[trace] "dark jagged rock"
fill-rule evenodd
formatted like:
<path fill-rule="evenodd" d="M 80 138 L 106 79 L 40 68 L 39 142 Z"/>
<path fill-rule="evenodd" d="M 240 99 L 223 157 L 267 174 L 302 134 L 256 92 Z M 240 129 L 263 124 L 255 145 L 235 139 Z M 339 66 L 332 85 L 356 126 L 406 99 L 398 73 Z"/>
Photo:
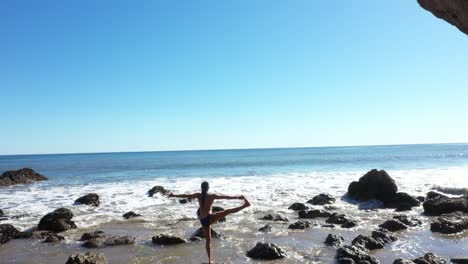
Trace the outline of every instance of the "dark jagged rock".
<path fill-rule="evenodd" d="M 398 220 L 394 219 L 392 219 L 384 222 L 383 224 L 379 225 L 379 227 L 386 229 L 393 232 L 406 229 L 408 228 L 407 226 Z"/>
<path fill-rule="evenodd" d="M 426 200 L 435 199 L 448 198 L 449 198 L 449 197 L 443 194 L 433 191 L 429 191 L 426 195 L 425 201 Z"/>
<path fill-rule="evenodd" d="M 393 216 L 393 219 L 395 219 L 410 227 L 419 226 L 422 224 L 421 220 L 418 219 L 414 217 L 410 217 L 406 215 L 396 215 L 398 216 Z"/>
<path fill-rule="evenodd" d="M 322 227 L 328 228 L 332 228 L 337 227 L 333 224 L 322 224 Z"/>
<path fill-rule="evenodd" d="M 46 243 L 52 243 L 62 241 L 66 239 L 63 236 L 55 234 L 52 234 L 48 236 L 47 237 L 43 242 Z"/>
<path fill-rule="evenodd" d="M 155 186 L 149 190 L 148 189 L 148 193 L 147 191 L 149 197 L 153 197 L 153 195 L 159 193 L 163 195 L 165 195 L 170 191 L 166 190 L 163 186 Z"/>
<path fill-rule="evenodd" d="M 141 216 L 141 214 L 136 214 L 135 212 L 131 211 L 126 213 L 122 216 L 126 219 L 128 219 Z"/>
<path fill-rule="evenodd" d="M 356 264 L 356 263 L 353 259 L 349 258 L 341 258 L 338 260 L 338 264 Z M 359 263 L 367 264 L 367 262 L 363 262 L 365 261 Z"/>
<path fill-rule="evenodd" d="M 348 194 L 352 199 L 364 201 L 371 199 L 376 199 L 384 202 L 391 201 L 395 196 L 398 190 L 398 188 L 394 181 L 388 174 L 386 171 L 373 169 L 360 178 L 357 182 L 355 181 L 350 184 L 348 188 Z"/>
<path fill-rule="evenodd" d="M 81 197 L 76 200 L 75 201 L 76 204 L 84 204 L 93 206 L 97 206 L 96 207 L 100 205 L 100 201 L 99 197 L 100 196 L 95 193 L 91 193 Z"/>
<path fill-rule="evenodd" d="M 272 226 L 270 224 L 266 224 L 266 225 L 260 228 L 259 231 L 260 232 L 262 232 L 267 233 L 272 231 Z"/>
<path fill-rule="evenodd" d="M 437 232 L 447 234 L 451 234 L 461 232 L 466 229 L 468 229 L 468 214 L 461 212 L 455 212 L 450 214 L 444 214 L 438 217 L 435 222 L 431 223 L 430 228 L 432 232 Z"/>
<path fill-rule="evenodd" d="M 411 210 L 413 206 L 414 207 L 420 206 L 420 202 L 414 197 L 413 197 L 406 193 L 402 192 L 397 192 L 393 198 L 391 200 L 384 202 L 384 207 L 387 208 L 395 208 L 399 211 L 406 211 Z"/>
<path fill-rule="evenodd" d="M 394 264 L 414 264 L 414 262 L 410 260 L 407 260 L 400 258 L 396 259 L 395 259 L 393 263 Z"/>
<path fill-rule="evenodd" d="M 182 238 L 176 236 L 160 234 L 152 237 L 152 241 L 154 244 L 161 245 L 170 245 L 186 243 L 186 240 Z"/>
<path fill-rule="evenodd" d="M 90 252 L 85 253 L 87 254 L 78 254 L 70 256 L 67 261 L 66 264 L 108 264 L 108 262 L 105 256 L 101 254 L 95 255 Z"/>
<path fill-rule="evenodd" d="M 379 240 L 385 243 L 389 243 L 393 242 L 397 240 L 397 238 L 396 236 L 392 234 L 386 229 L 381 228 L 372 232 L 371 237 L 377 240 Z"/>
<path fill-rule="evenodd" d="M 468 196 L 466 196 L 455 198 L 451 198 L 444 196 L 438 196 L 436 195 L 431 198 L 426 200 L 423 204 L 424 212 L 426 215 L 437 216 L 444 214 L 452 213 L 458 211 L 468 213 Z"/>
<path fill-rule="evenodd" d="M 413 259 L 413 262 L 417 264 L 444 264 L 448 263 L 442 258 L 437 256 L 432 253 L 427 253 L 422 257 L 418 257 L 420 258 Z"/>
<path fill-rule="evenodd" d="M 255 246 L 255 247 L 248 251 L 247 252 L 247 256 L 250 258 L 255 259 L 270 260 L 284 258 L 285 256 L 285 251 L 279 247 L 272 243 L 258 242 Z"/>
<path fill-rule="evenodd" d="M 294 223 L 293 223 L 288 226 L 289 229 L 294 229 L 292 230 L 299 229 L 304 229 L 309 228 L 312 224 L 311 222 L 307 221 L 298 221 Z"/>
<path fill-rule="evenodd" d="M 438 18 L 442 19 L 451 24 L 455 26 L 461 31 L 468 35 L 468 3 L 464 0 L 452 0 L 448 1 L 428 0 L 417 0 L 421 7 L 429 11 Z"/>
<path fill-rule="evenodd" d="M 372 237 L 361 235 L 359 235 L 352 241 L 352 245 L 356 245 L 361 246 L 370 250 L 379 249 L 383 248 L 385 244 L 382 240 L 378 239 L 375 239 Z"/>
<path fill-rule="evenodd" d="M 325 244 L 335 247 L 339 247 L 343 245 L 344 243 L 344 238 L 338 235 L 333 234 L 329 234 L 326 239 L 325 242 Z"/>
<path fill-rule="evenodd" d="M 307 210 L 308 208 L 305 204 L 301 203 L 296 203 L 298 202 L 294 203 L 290 206 L 287 208 L 295 211 Z"/>
<path fill-rule="evenodd" d="M 186 198 L 188 199 L 179 199 L 179 203 L 181 204 L 185 204 L 189 202 L 192 202 L 194 200 L 190 198 Z"/>
<path fill-rule="evenodd" d="M 1 224 L 0 227 L 0 245 L 5 243 L 12 239 L 17 238 L 17 237 L 20 233 L 20 231 L 10 224 Z"/>
<path fill-rule="evenodd" d="M 450 259 L 451 263 L 458 264 L 468 264 L 468 258 L 454 258 Z"/>
<path fill-rule="evenodd" d="M 82 246 L 86 248 L 98 248 L 116 246 L 123 245 L 127 245 L 134 244 L 135 240 L 136 239 L 130 236 L 112 236 L 110 237 L 102 237 L 94 238 L 90 239 L 85 242 L 84 242 Z"/>
<path fill-rule="evenodd" d="M 222 207 L 218 206 L 212 206 L 212 212 L 214 213 L 222 211 L 226 210 Z M 223 218 L 218 221 L 219 222 L 224 222 L 226 221 L 226 217 Z"/>
<path fill-rule="evenodd" d="M 0 217 L 4 216 L 4 214 L 3 210 L 0 209 Z"/>
<path fill-rule="evenodd" d="M 60 208 L 46 215 L 40 220 L 38 226 L 38 230 L 48 230 L 54 232 L 62 232 L 70 229 L 77 228 L 76 224 L 72 221 L 73 213 L 68 209 L 64 208 Z"/>
<path fill-rule="evenodd" d="M 198 238 L 205 238 L 205 234 L 204 233 L 203 228 L 199 228 L 192 234 L 191 238 L 197 237 Z M 224 235 L 218 232 L 213 229 L 211 229 L 211 237 L 213 238 L 220 239 L 224 239 L 225 237 Z"/>
<path fill-rule="evenodd" d="M 80 239 L 80 241 L 85 241 L 97 238 L 102 238 L 106 236 L 104 232 L 99 230 L 91 233 L 84 233 Z"/>
<path fill-rule="evenodd" d="M 262 220 L 267 220 L 274 221 L 289 222 L 289 219 L 285 217 L 278 214 L 268 214 L 263 217 L 259 219 Z"/>
<path fill-rule="evenodd" d="M 334 213 L 325 221 L 328 223 L 335 224 L 339 224 L 341 227 L 346 228 L 350 228 L 356 226 L 356 221 L 349 218 L 343 214 L 340 214 Z"/>
<path fill-rule="evenodd" d="M 419 202 L 423 203 L 425 201 L 425 197 L 423 196 L 417 196 L 416 198 Z"/>
<path fill-rule="evenodd" d="M 307 219 L 311 219 L 319 217 L 328 217 L 332 216 L 332 213 L 326 211 L 315 209 L 311 210 L 305 210 L 299 211 L 298 216 L 299 214 L 299 218 Z"/>
<path fill-rule="evenodd" d="M 47 177 L 44 176 L 40 174 L 29 168 L 22 168 L 24 169 L 5 171 L 0 177 L 0 187 L 13 186 L 11 185 L 34 183 L 34 182 L 48 180 Z"/>
<path fill-rule="evenodd" d="M 376 264 L 380 263 L 374 256 L 370 255 L 368 251 L 364 248 L 359 246 L 346 246 L 339 248 L 337 251 L 337 255 L 338 263 L 350 263 L 345 259 L 350 259 L 354 261 L 356 263 L 363 263 Z"/>
<path fill-rule="evenodd" d="M 331 204 L 335 203 L 336 199 L 332 197 L 332 196 L 328 194 L 322 193 L 312 198 L 312 199 L 306 202 L 315 205 L 320 205 Z"/>

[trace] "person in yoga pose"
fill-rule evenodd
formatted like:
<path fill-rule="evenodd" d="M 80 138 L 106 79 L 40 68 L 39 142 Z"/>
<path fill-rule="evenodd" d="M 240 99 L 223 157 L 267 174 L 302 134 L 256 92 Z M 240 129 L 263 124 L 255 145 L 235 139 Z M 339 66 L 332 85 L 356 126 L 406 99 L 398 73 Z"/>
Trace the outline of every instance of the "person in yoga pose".
<path fill-rule="evenodd" d="M 206 250 L 209 260 L 209 264 L 214 264 L 213 260 L 211 256 L 211 225 L 216 223 L 228 215 L 234 213 L 238 212 L 243 209 L 250 206 L 249 201 L 243 196 L 231 196 L 215 194 L 208 193 L 209 185 L 206 181 L 201 184 L 201 193 L 185 194 L 177 194 L 169 193 L 168 196 L 171 197 L 183 198 L 198 199 L 199 204 L 199 208 L 197 212 L 198 217 L 203 228 L 206 240 Z M 211 208 L 213 203 L 215 199 L 237 199 L 244 200 L 244 204 L 241 206 L 213 213 Z"/>

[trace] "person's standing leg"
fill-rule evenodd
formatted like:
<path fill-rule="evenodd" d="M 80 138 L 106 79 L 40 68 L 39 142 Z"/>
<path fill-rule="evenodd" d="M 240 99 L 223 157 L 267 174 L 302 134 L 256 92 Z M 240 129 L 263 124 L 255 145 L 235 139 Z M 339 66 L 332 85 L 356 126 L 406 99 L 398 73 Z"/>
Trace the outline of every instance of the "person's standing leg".
<path fill-rule="evenodd" d="M 206 250 L 209 260 L 209 264 L 213 264 L 213 261 L 211 255 L 211 226 L 209 225 L 203 227 L 204 232 L 206 241 Z"/>

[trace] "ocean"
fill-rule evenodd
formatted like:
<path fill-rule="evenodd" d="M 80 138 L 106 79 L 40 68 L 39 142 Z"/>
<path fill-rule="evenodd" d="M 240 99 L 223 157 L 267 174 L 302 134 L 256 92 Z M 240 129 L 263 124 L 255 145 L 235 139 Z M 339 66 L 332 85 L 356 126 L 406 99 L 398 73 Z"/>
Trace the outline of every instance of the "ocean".
<path fill-rule="evenodd" d="M 326 229 L 290 234 L 283 230 L 264 236 L 260 234 L 250 235 L 264 223 L 257 219 L 266 213 L 279 212 L 294 220 L 295 214 L 286 208 L 294 202 L 305 202 L 320 193 L 328 193 L 338 198 L 333 208 L 359 219 L 362 227 L 375 226 L 389 217 L 387 213 L 378 214 L 368 212 L 380 206 L 377 202 L 371 202 L 359 205 L 340 198 L 344 195 L 350 182 L 357 179 L 373 168 L 386 170 L 395 180 L 400 190 L 416 196 L 435 189 L 454 195 L 465 192 L 468 187 L 468 144 L 426 144 L 422 145 L 407 145 L 260 149 L 145 152 L 0 156 L 0 172 L 28 167 L 48 177 L 48 181 L 5 188 L 0 188 L 0 208 L 12 217 L 0 223 L 10 223 L 22 230 L 34 227 L 43 215 L 60 207 L 70 208 L 75 215 L 74 219 L 80 230 L 111 229 L 125 230 L 145 241 L 140 243 L 147 246 L 147 236 L 159 228 L 181 222 L 174 227 L 162 228 L 166 232 L 175 232 L 186 236 L 197 224 L 195 217 L 196 203 L 180 204 L 177 200 L 158 195 L 149 198 L 146 192 L 153 186 L 160 185 L 177 193 L 187 193 L 198 192 L 202 181 L 209 181 L 213 192 L 231 195 L 245 195 L 252 203 L 252 207 L 232 217 L 232 222 L 220 225 L 220 230 L 240 239 L 229 243 L 223 240 L 219 246 L 225 248 L 221 255 L 229 263 L 252 262 L 236 251 L 253 246 L 253 240 L 269 239 L 294 252 L 284 263 L 308 263 L 312 261 L 321 261 L 325 263 L 333 258 L 333 252 L 323 249 L 322 238 L 307 238 L 307 232 L 331 233 Z M 460 241 L 430 234 L 427 224 L 413 230 L 415 239 L 376 254 L 384 259 L 398 256 L 417 257 L 430 249 L 446 257 L 462 254 L 468 247 L 466 235 L 460 238 L 463 243 L 451 248 L 446 246 Z M 98 193 L 102 205 L 94 209 L 84 205 L 74 205 L 74 199 L 91 192 Z M 177 251 L 165 250 L 159 263 L 181 263 Z M 135 224 L 124 220 L 122 215 L 130 210 L 143 215 Z M 0 247 L 0 252 L 8 256 L 25 242 L 10 242 L 12 249 Z M 142 255 L 136 263 L 149 263 L 155 259 L 149 256 L 156 253 L 143 251 Z M 236 201 L 220 201 L 219 206 L 228 207 L 237 206 Z M 341 231 L 351 237 L 360 232 L 360 228 Z M 77 242 L 69 241 L 67 250 L 78 248 Z M 17 258 L 10 258 L 6 263 L 23 263 Z M 43 260 L 53 263 L 55 258 L 46 256 Z M 415 215 L 422 214 L 420 209 L 410 212 Z M 70 236 L 77 236 L 80 231 L 71 231 Z M 204 252 L 200 251 L 197 255 L 202 261 Z M 131 226 L 138 226 L 138 232 L 132 230 Z M 322 248 L 319 253 L 313 247 Z M 187 258 L 193 260 L 193 256 Z"/>

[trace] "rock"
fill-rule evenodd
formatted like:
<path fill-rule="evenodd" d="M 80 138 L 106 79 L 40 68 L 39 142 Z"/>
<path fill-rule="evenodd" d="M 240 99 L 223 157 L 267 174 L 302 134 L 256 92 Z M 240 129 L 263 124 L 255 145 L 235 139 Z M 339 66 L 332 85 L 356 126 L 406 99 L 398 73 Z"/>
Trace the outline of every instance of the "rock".
<path fill-rule="evenodd" d="M 468 258 L 454 258 L 450 259 L 451 263 L 458 264 L 468 264 Z"/>
<path fill-rule="evenodd" d="M 315 205 L 320 205 L 331 204 L 335 203 L 336 199 L 331 196 L 328 194 L 322 193 L 312 198 L 312 199 L 306 202 Z"/>
<path fill-rule="evenodd" d="M 186 243 L 186 240 L 182 238 L 176 236 L 160 234 L 152 237 L 152 241 L 154 244 L 161 245 L 170 245 Z"/>
<path fill-rule="evenodd" d="M 407 226 L 413 227 L 416 226 L 420 226 L 422 223 L 422 221 L 414 217 L 410 217 L 406 215 L 396 215 L 398 216 L 393 216 L 393 219 L 395 219 L 399 221 Z"/>
<path fill-rule="evenodd" d="M 90 240 L 96 238 L 101 238 L 105 237 L 105 233 L 102 231 L 95 231 L 91 233 L 84 233 L 80 239 L 80 241 L 85 241 Z"/>
<path fill-rule="evenodd" d="M 294 229 L 292 230 L 299 229 L 304 229 L 309 228 L 312 224 L 311 222 L 307 221 L 298 221 L 294 223 L 293 223 L 288 226 L 289 229 Z"/>
<path fill-rule="evenodd" d="M 222 211 L 226 210 L 222 207 L 218 206 L 212 206 L 212 212 L 214 213 Z M 218 221 L 219 222 L 224 222 L 226 221 L 226 217 L 223 218 Z"/>
<path fill-rule="evenodd" d="M 376 199 L 381 201 L 385 203 L 392 200 L 395 196 L 398 190 L 398 188 L 394 181 L 388 174 L 386 171 L 373 169 L 360 178 L 358 182 L 355 181 L 350 184 L 348 188 L 348 195 L 352 198 L 356 200 L 365 201 L 371 199 Z"/>
<path fill-rule="evenodd" d="M 414 262 L 410 260 L 407 260 L 400 258 L 396 259 L 395 259 L 393 263 L 394 264 L 414 264 Z"/>
<path fill-rule="evenodd" d="M 128 219 L 141 216 L 141 214 L 136 214 L 135 212 L 131 211 L 126 213 L 122 216 L 126 219 Z"/>
<path fill-rule="evenodd" d="M 366 248 L 370 250 L 379 249 L 383 248 L 385 243 L 382 241 L 378 239 L 375 239 L 372 237 L 362 235 L 358 235 L 352 242 L 352 245 L 357 245 Z"/>
<path fill-rule="evenodd" d="M 337 251 L 337 258 L 339 263 L 349 263 L 349 260 L 342 260 L 345 259 L 351 259 L 356 263 L 365 263 L 376 264 L 380 263 L 374 256 L 370 255 L 366 249 L 362 247 L 356 246 L 346 246 L 339 248 Z"/>
<path fill-rule="evenodd" d="M 299 218 L 307 219 L 311 219 L 319 217 L 329 217 L 333 214 L 331 213 L 326 211 L 314 209 L 315 210 L 305 210 L 299 211 L 298 216 L 299 214 Z"/>
<path fill-rule="evenodd" d="M 356 263 L 353 259 L 349 258 L 342 258 L 338 260 L 338 263 L 341 264 L 354 264 Z"/>
<path fill-rule="evenodd" d="M 425 197 L 421 196 L 417 196 L 416 198 L 419 202 L 423 203 L 425 201 Z"/>
<path fill-rule="evenodd" d="M 340 227 L 346 228 L 350 228 L 356 226 L 356 221 L 353 220 L 342 214 L 333 213 L 326 221 L 327 223 L 336 224 L 338 224 L 342 226 Z"/>
<path fill-rule="evenodd" d="M 386 244 L 389 243 L 396 241 L 397 241 L 397 237 L 396 236 L 392 234 L 386 229 L 380 228 L 382 229 L 380 229 L 373 231 L 372 232 L 371 237 L 377 240 L 381 241 Z"/>
<path fill-rule="evenodd" d="M 295 211 L 307 210 L 308 208 L 305 204 L 301 203 L 296 203 L 298 202 L 294 203 L 290 206 L 287 208 Z"/>
<path fill-rule="evenodd" d="M 99 248 L 115 246 L 121 245 L 125 245 L 134 244 L 135 240 L 136 239 L 130 236 L 111 236 L 109 237 L 99 237 L 90 239 L 83 243 L 82 246 L 86 248 Z"/>
<path fill-rule="evenodd" d="M 259 219 L 261 220 L 265 220 L 276 221 L 289 222 L 289 219 L 278 214 L 268 214 L 263 217 Z"/>
<path fill-rule="evenodd" d="M 258 242 L 255 246 L 255 247 L 248 251 L 247 252 L 247 256 L 250 258 L 255 259 L 270 260 L 284 258 L 285 256 L 285 251 L 279 247 L 272 243 Z"/>
<path fill-rule="evenodd" d="M 192 202 L 194 200 L 190 198 L 186 198 L 188 199 L 179 199 L 179 203 L 181 204 L 185 204 L 189 202 Z"/>
<path fill-rule="evenodd" d="M 64 208 L 60 208 L 46 215 L 40 220 L 38 226 L 38 230 L 48 230 L 54 232 L 62 232 L 70 229 L 77 228 L 76 224 L 72 221 L 73 213 L 68 209 Z"/>
<path fill-rule="evenodd" d="M 203 228 L 199 228 L 192 234 L 191 238 L 197 237 L 200 238 L 205 238 L 205 234 L 204 233 Z M 220 239 L 224 239 L 225 237 L 224 235 L 216 231 L 212 228 L 211 229 L 211 237 L 213 238 Z"/>
<path fill-rule="evenodd" d="M 89 194 L 88 194 L 79 198 L 74 202 L 77 204 L 84 204 L 98 207 L 100 204 L 99 196 L 95 193 L 91 193 Z"/>
<path fill-rule="evenodd" d="M 40 231 L 35 231 L 31 232 L 27 238 L 38 239 L 45 239 L 51 235 L 55 234 L 55 233 L 50 231 L 44 230 L 38 230 Z"/>
<path fill-rule="evenodd" d="M 426 195 L 425 201 L 426 200 L 435 199 L 448 198 L 449 198 L 449 197 L 443 194 L 437 192 L 431 191 L 429 191 Z"/>
<path fill-rule="evenodd" d="M 439 215 L 452 213 L 458 211 L 468 213 L 468 196 L 465 196 L 456 198 L 452 198 L 441 196 L 435 196 L 434 198 L 428 199 L 423 203 L 424 213 L 431 216 L 439 216 Z"/>
<path fill-rule="evenodd" d="M 328 228 L 332 228 L 337 227 L 333 224 L 322 224 L 322 227 Z"/>
<path fill-rule="evenodd" d="M 412 207 L 415 207 L 420 206 L 420 202 L 414 197 L 413 197 L 406 193 L 402 192 L 399 192 L 395 194 L 395 195 L 391 200 L 384 202 L 384 207 L 387 208 L 395 208 L 399 210 L 397 211 L 406 211 L 411 210 Z"/>
<path fill-rule="evenodd" d="M 427 253 L 422 257 L 420 257 L 416 259 L 413 259 L 413 262 L 417 264 L 445 264 L 447 263 L 444 259 L 437 256 L 432 253 Z"/>
<path fill-rule="evenodd" d="M 4 212 L 0 209 L 0 217 L 4 216 Z"/>
<path fill-rule="evenodd" d="M 90 252 L 85 253 L 87 254 L 79 254 L 70 256 L 67 261 L 66 264 L 108 264 L 108 262 L 105 256 L 101 254 L 95 255 Z"/>
<path fill-rule="evenodd" d="M 47 237 L 43 242 L 46 243 L 50 243 L 57 242 L 65 240 L 66 239 L 62 236 L 56 234 L 52 234 L 48 236 Z"/>
<path fill-rule="evenodd" d="M 398 220 L 394 219 L 392 219 L 384 222 L 383 224 L 379 225 L 379 227 L 386 229 L 393 232 L 401 230 L 407 229 L 407 226 Z"/>
<path fill-rule="evenodd" d="M 259 231 L 260 232 L 262 232 L 267 233 L 272 231 L 272 226 L 270 224 L 266 224 L 266 225 L 260 228 Z"/>
<path fill-rule="evenodd" d="M 5 243 L 12 239 L 17 238 L 17 237 L 20 233 L 20 231 L 10 224 L 1 224 L 0 227 L 0 245 Z"/>
<path fill-rule="evenodd" d="M 397 208 L 395 208 L 395 212 L 398 212 L 411 211 L 413 207 L 410 206 L 412 205 L 406 204 L 401 204 L 400 206 L 399 204 Z"/>
<path fill-rule="evenodd" d="M 147 192 L 149 197 L 153 197 L 153 195 L 159 193 L 163 195 L 165 195 L 170 191 L 166 190 L 163 186 L 155 186 L 152 188 Z"/>
<path fill-rule="evenodd" d="M 48 178 L 40 174 L 29 168 L 22 168 L 24 169 L 5 171 L 0 177 L 0 187 L 13 186 L 11 185 L 34 183 L 34 182 L 48 180 Z"/>
<path fill-rule="evenodd" d="M 468 35 L 468 3 L 464 0 L 452 0 L 448 1 L 428 0 L 418 0 L 419 5 L 423 8 L 431 12 L 435 16 L 446 21 L 451 24 L 457 27 L 458 29 Z"/>
<path fill-rule="evenodd" d="M 344 238 L 338 235 L 333 234 L 329 234 L 326 239 L 325 242 L 325 244 L 335 247 L 339 247 L 343 245 L 344 243 Z"/>
<path fill-rule="evenodd" d="M 430 225 L 430 230 L 433 232 L 437 232 L 445 234 L 451 234 L 461 232 L 466 229 L 468 229 L 468 214 L 460 212 L 455 212 L 450 214 L 444 214 L 438 217 L 437 220 Z"/>

